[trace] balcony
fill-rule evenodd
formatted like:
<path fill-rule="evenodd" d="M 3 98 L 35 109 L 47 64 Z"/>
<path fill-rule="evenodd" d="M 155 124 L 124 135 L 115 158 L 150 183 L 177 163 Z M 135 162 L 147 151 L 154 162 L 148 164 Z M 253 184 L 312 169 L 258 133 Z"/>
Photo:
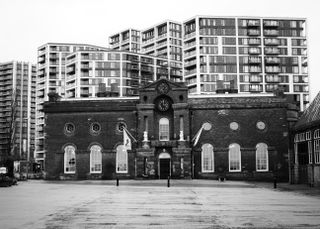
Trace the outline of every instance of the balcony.
<path fill-rule="evenodd" d="M 254 55 L 259 55 L 260 53 L 260 48 L 249 48 L 248 53 Z"/>
<path fill-rule="evenodd" d="M 261 71 L 261 67 L 255 66 L 250 66 L 249 68 L 249 72 L 252 73 L 260 73 Z"/>
<path fill-rule="evenodd" d="M 249 36 L 259 36 L 260 34 L 260 30 L 254 29 L 248 29 L 247 34 Z"/>
<path fill-rule="evenodd" d="M 257 38 L 249 38 L 248 40 L 248 44 L 251 45 L 260 45 L 261 44 L 261 40 Z"/>
<path fill-rule="evenodd" d="M 247 23 L 247 27 L 259 27 L 260 25 L 260 21 L 258 20 L 248 20 Z"/>
<path fill-rule="evenodd" d="M 281 81 L 280 77 L 277 75 L 266 75 L 265 79 L 266 83 L 280 83 Z"/>
<path fill-rule="evenodd" d="M 249 85 L 249 92 L 253 92 L 258 93 L 262 92 L 262 85 L 258 84 L 253 84 Z"/>
<path fill-rule="evenodd" d="M 139 71 L 139 65 L 135 64 L 129 64 L 128 66 L 127 64 L 127 69 L 131 71 Z"/>
<path fill-rule="evenodd" d="M 280 67 L 276 66 L 266 66 L 265 71 L 267 73 L 280 73 L 281 71 Z"/>
<path fill-rule="evenodd" d="M 280 64 L 280 59 L 277 57 L 269 57 L 265 58 L 265 64 L 268 65 L 276 65 Z"/>
<path fill-rule="evenodd" d="M 261 62 L 261 58 L 259 57 L 249 57 L 248 62 L 250 64 L 257 65 L 255 64 L 260 64 Z"/>
<path fill-rule="evenodd" d="M 73 66 L 69 66 L 66 68 L 66 72 L 67 74 L 71 74 L 75 73 L 76 69 L 74 65 Z"/>
<path fill-rule="evenodd" d="M 264 27 L 278 27 L 279 25 L 279 21 L 273 20 L 264 20 Z"/>
<path fill-rule="evenodd" d="M 153 67 L 149 66 L 145 66 L 141 65 L 141 71 L 144 72 L 152 73 L 153 71 Z"/>
<path fill-rule="evenodd" d="M 195 32 L 191 32 L 191 33 L 185 35 L 184 38 L 186 40 L 194 37 L 196 34 Z"/>
<path fill-rule="evenodd" d="M 279 55 L 280 53 L 280 49 L 276 48 L 265 48 L 264 51 L 266 55 Z"/>
<path fill-rule="evenodd" d="M 185 67 L 190 67 L 196 65 L 197 61 L 196 60 L 192 60 L 190 61 L 185 61 Z"/>
<path fill-rule="evenodd" d="M 267 36 L 278 36 L 279 35 L 279 31 L 277 30 L 264 30 L 264 35 Z"/>
<path fill-rule="evenodd" d="M 276 46 L 280 45 L 280 40 L 276 38 L 266 38 L 268 39 L 264 39 L 265 46 L 266 45 L 272 46 Z"/>
<path fill-rule="evenodd" d="M 262 77 L 259 75 L 250 75 L 249 82 L 252 83 L 261 83 L 262 81 Z"/>

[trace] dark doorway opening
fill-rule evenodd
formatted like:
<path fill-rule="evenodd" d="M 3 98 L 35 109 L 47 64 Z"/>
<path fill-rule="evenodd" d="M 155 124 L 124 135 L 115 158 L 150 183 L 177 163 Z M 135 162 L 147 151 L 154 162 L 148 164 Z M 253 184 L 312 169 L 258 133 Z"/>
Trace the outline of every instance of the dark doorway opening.
<path fill-rule="evenodd" d="M 164 159 L 160 159 L 159 165 L 160 167 L 160 179 L 167 179 L 170 174 L 170 158 L 166 158 Z"/>

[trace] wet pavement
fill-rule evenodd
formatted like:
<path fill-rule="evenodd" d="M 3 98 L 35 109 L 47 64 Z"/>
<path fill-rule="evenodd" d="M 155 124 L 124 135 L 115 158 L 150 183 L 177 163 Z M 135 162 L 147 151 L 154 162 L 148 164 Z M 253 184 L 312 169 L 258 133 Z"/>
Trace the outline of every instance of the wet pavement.
<path fill-rule="evenodd" d="M 118 188 L 115 181 L 64 181 L 54 182 L 29 180 L 25 182 L 20 182 L 18 186 L 0 189 L 0 228 L 320 228 L 320 195 L 309 195 L 302 192 L 290 191 L 285 190 L 286 184 L 278 184 L 279 189 L 273 189 L 273 183 L 250 183 L 233 181 L 221 182 L 209 180 L 171 180 L 169 188 L 166 180 L 121 180 Z"/>

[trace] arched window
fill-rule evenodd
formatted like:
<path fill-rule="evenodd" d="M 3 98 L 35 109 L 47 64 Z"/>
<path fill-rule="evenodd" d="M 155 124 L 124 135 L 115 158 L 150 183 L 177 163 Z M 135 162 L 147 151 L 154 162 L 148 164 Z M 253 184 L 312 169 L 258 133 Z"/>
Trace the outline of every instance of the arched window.
<path fill-rule="evenodd" d="M 92 145 L 90 148 L 90 173 L 101 173 L 102 171 L 102 158 L 101 147 L 98 145 Z"/>
<path fill-rule="evenodd" d="M 159 140 L 162 141 L 169 141 L 169 120 L 166 118 L 161 118 L 159 121 Z"/>
<path fill-rule="evenodd" d="M 230 145 L 229 146 L 229 171 L 232 172 L 237 172 L 241 171 L 241 156 L 240 145 L 239 145 L 235 143 Z"/>
<path fill-rule="evenodd" d="M 256 170 L 259 171 L 268 171 L 268 146 L 264 143 L 258 143 L 256 147 Z"/>
<path fill-rule="evenodd" d="M 210 144 L 204 144 L 202 147 L 201 157 L 202 165 L 202 172 L 214 172 L 214 157 L 213 146 Z"/>
<path fill-rule="evenodd" d="M 119 173 L 127 173 L 128 171 L 128 156 L 126 147 L 122 145 L 119 145 L 116 149 L 116 172 Z"/>
<path fill-rule="evenodd" d="M 76 162 L 75 147 L 70 145 L 69 145 L 64 148 L 64 171 L 65 173 L 74 174 L 76 170 Z"/>

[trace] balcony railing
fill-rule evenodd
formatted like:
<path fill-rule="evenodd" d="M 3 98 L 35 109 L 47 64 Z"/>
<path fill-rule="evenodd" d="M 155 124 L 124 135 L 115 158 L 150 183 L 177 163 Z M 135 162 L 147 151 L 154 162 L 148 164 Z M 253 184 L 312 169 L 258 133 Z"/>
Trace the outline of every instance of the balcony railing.
<path fill-rule="evenodd" d="M 259 20 L 248 20 L 247 22 L 247 26 L 250 27 L 256 27 L 260 26 L 260 24 Z"/>
<path fill-rule="evenodd" d="M 280 64 L 280 59 L 277 57 L 269 57 L 265 58 L 265 64 L 273 65 L 278 64 Z"/>
<path fill-rule="evenodd" d="M 249 29 L 247 32 L 247 35 L 250 36 L 259 36 L 260 34 L 260 30 L 253 29 Z"/>
<path fill-rule="evenodd" d="M 268 38 L 264 40 L 265 45 L 276 45 L 276 46 L 280 44 L 280 40 L 275 38 Z"/>
<path fill-rule="evenodd" d="M 279 35 L 279 31 L 277 30 L 264 30 L 264 35 L 267 36 L 278 36 Z"/>
<path fill-rule="evenodd" d="M 266 55 L 279 55 L 280 53 L 280 49 L 276 48 L 272 48 L 268 47 L 270 48 L 265 48 L 265 50 L 264 51 Z"/>
<path fill-rule="evenodd" d="M 278 27 L 279 26 L 279 22 L 274 20 L 265 20 L 264 23 L 264 27 Z"/>

